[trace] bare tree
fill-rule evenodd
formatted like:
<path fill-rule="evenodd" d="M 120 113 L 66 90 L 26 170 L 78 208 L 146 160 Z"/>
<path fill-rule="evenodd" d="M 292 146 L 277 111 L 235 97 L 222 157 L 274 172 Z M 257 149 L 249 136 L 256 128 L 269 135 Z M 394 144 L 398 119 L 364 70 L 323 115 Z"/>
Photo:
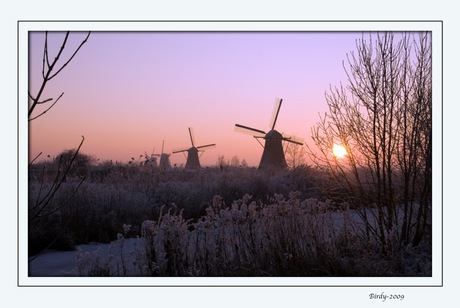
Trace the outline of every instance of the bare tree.
<path fill-rule="evenodd" d="M 226 165 L 225 159 L 224 155 L 219 155 L 217 159 L 217 166 L 221 169 L 219 170 L 223 171 Z"/>
<path fill-rule="evenodd" d="M 286 162 L 287 163 L 289 168 L 295 168 L 301 166 L 305 164 L 305 157 L 306 153 L 305 148 L 304 146 L 300 146 L 296 144 L 290 142 L 286 142 L 286 148 L 285 152 Z"/>
<path fill-rule="evenodd" d="M 231 159 L 231 161 L 229 163 L 230 166 L 235 167 L 239 167 L 240 165 L 240 160 L 238 156 L 236 155 L 234 155 Z"/>
<path fill-rule="evenodd" d="M 397 233 L 401 243 L 418 245 L 426 232 L 431 206 L 431 69 L 431 38 L 429 33 L 399 33 L 385 32 L 376 34 L 375 41 L 369 33 L 369 40 L 362 38 L 356 42 L 357 52 L 348 54 L 344 67 L 348 77 L 347 86 L 331 87 L 325 96 L 329 109 L 312 130 L 312 137 L 320 152 L 315 152 L 309 147 L 309 155 L 316 164 L 324 166 L 339 188 L 347 202 L 352 203 L 355 207 L 362 208 L 372 205 L 376 208 L 376 224 L 370 223 L 368 211 L 362 210 L 361 214 L 366 222 L 367 234 L 377 239 L 384 249 L 388 235 Z M 348 155 L 342 159 L 333 156 L 330 151 L 335 143 L 341 144 L 346 147 Z"/>
<path fill-rule="evenodd" d="M 404 211 L 402 229 L 402 238 L 407 244 L 411 239 L 413 244 L 418 244 L 421 240 L 423 233 L 427 226 L 431 208 L 432 178 L 432 101 L 431 39 L 428 34 L 421 34 L 419 38 L 419 44 L 415 45 L 416 51 L 415 66 L 407 68 L 403 73 L 408 75 L 411 82 L 403 88 L 404 105 L 401 109 L 400 122 L 402 133 L 398 141 L 398 157 L 399 167 L 403 178 L 404 188 L 403 198 L 404 206 Z M 408 53 L 408 48 L 405 48 L 405 53 Z"/>
<path fill-rule="evenodd" d="M 29 211 L 28 215 L 29 229 L 29 246 L 30 244 L 30 235 L 46 225 L 48 220 L 62 208 L 60 207 L 52 207 L 53 198 L 66 180 L 67 175 L 71 173 L 75 163 L 78 159 L 80 149 L 84 141 L 84 136 L 77 148 L 71 152 L 59 156 L 57 172 L 51 184 L 45 188 L 45 185 L 40 186 L 39 198 L 32 203 L 29 202 Z M 66 32 L 64 39 L 59 50 L 53 60 L 48 49 L 48 32 L 46 32 L 43 51 L 42 70 L 42 82 L 36 95 L 34 95 L 29 91 L 28 95 L 29 99 L 29 109 L 28 114 L 29 122 L 42 116 L 48 111 L 60 100 L 64 93 L 62 93 L 55 99 L 52 98 L 42 99 L 43 94 L 48 82 L 60 74 L 66 66 L 70 63 L 81 48 L 87 41 L 90 35 L 89 31 L 84 39 L 74 51 L 68 59 L 62 60 L 62 56 L 69 38 L 70 32 Z M 43 111 L 34 116 L 34 111 L 37 106 L 46 104 L 50 105 Z M 44 249 L 48 248 L 58 239 L 61 234 L 58 234 Z M 29 168 L 33 163 L 41 154 L 40 152 L 29 164 Z M 83 177 L 73 193 L 77 191 L 84 179 Z M 43 184 L 43 176 L 46 170 L 42 169 L 42 184 Z M 65 230 L 65 222 L 62 230 Z M 69 199 L 73 196 L 72 194 Z"/>

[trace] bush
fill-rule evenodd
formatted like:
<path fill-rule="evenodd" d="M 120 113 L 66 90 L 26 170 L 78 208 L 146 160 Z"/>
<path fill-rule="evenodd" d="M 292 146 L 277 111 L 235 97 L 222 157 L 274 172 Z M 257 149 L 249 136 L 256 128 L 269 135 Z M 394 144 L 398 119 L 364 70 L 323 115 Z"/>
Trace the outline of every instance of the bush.
<path fill-rule="evenodd" d="M 149 221 L 144 224 L 145 251 L 151 270 L 149 275 L 168 276 L 347 276 L 396 276 L 406 274 L 406 266 L 400 252 L 395 247 L 393 256 L 385 256 L 362 236 L 357 219 L 346 217 L 347 213 L 330 211 L 330 201 L 322 202 L 312 198 L 301 201 L 299 193 L 292 193 L 287 201 L 282 195 L 276 195 L 271 204 L 258 204 L 248 195 L 234 202 L 231 207 L 225 207 L 220 196 L 215 196 L 211 207 L 207 208 L 207 214 L 195 223 L 185 220 L 181 213 L 172 214 L 169 210 L 156 221 Z"/>
<path fill-rule="evenodd" d="M 387 276 L 414 274 L 418 276 L 430 275 L 431 241 L 419 250 L 427 253 L 412 266 L 410 260 L 416 256 L 409 248 L 400 246 L 397 238 L 388 237 L 386 245 L 387 250 L 384 255 L 379 246 L 367 235 L 358 209 L 350 209 L 349 204 L 340 199 L 340 194 L 333 194 L 333 200 L 322 196 L 330 196 L 330 180 L 321 170 L 300 167 L 275 174 L 248 168 L 229 168 L 223 171 L 217 168 L 189 171 L 174 168 L 171 172 L 143 172 L 131 164 L 129 174 L 118 172 L 116 163 L 102 180 L 78 182 L 70 178 L 53 198 L 48 210 L 60 209 L 42 219 L 29 234 L 29 252 L 34 255 L 53 241 L 55 249 L 70 249 L 74 245 L 92 242 L 109 243 L 122 234 L 127 238 L 144 234 L 142 248 L 135 251 L 136 265 L 129 271 L 121 271 L 125 266 L 118 263 L 109 266 L 100 259 L 86 262 L 81 275 L 186 276 Z M 29 205 L 33 204 L 46 182 L 31 181 L 29 187 Z M 130 225 L 128 233 L 122 225 Z"/>

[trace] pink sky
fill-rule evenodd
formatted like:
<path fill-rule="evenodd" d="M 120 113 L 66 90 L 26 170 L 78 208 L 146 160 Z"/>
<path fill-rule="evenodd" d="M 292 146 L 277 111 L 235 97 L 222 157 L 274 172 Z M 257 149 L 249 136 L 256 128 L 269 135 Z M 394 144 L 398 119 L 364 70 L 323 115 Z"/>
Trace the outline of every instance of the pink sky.
<path fill-rule="evenodd" d="M 361 33 L 354 32 L 93 32 L 85 45 L 63 72 L 49 83 L 42 98 L 56 98 L 64 91 L 63 97 L 46 115 L 31 122 L 29 132 L 29 154 L 31 159 L 43 151 L 42 157 L 55 156 L 63 150 L 78 147 L 82 135 L 86 137 L 81 151 L 100 159 L 125 162 L 144 154 L 159 153 L 165 139 L 165 152 L 170 153 L 173 149 L 191 146 L 187 127 L 193 127 L 197 145 L 216 143 L 216 147 L 205 152 L 200 159 L 202 165 L 215 165 L 219 154 L 229 160 L 234 156 L 245 159 L 251 167 L 258 165 L 263 149 L 253 137 L 233 131 L 236 123 L 267 131 L 276 98 L 283 98 L 283 103 L 276 126 L 278 131 L 299 136 L 311 145 L 310 129 L 319 121 L 319 114 L 328 111 L 324 95 L 331 85 L 347 82 L 342 64 L 347 53 L 355 49 L 355 40 L 361 38 Z M 29 68 L 30 92 L 35 95 L 41 82 L 41 69 L 44 38 L 44 32 L 31 32 L 29 42 Z M 62 41 L 62 33 L 49 35 L 50 53 L 54 56 Z M 72 49 L 84 38 L 85 33 L 71 33 L 68 50 Z M 186 159 L 181 152 L 170 157 L 172 164 L 185 164 Z"/>

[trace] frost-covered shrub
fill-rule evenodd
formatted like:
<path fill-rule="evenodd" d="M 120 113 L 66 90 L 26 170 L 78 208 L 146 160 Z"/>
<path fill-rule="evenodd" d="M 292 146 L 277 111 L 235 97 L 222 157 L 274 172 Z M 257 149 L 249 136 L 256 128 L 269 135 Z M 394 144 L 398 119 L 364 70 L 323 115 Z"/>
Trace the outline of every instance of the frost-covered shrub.
<path fill-rule="evenodd" d="M 110 266 L 110 259 L 102 257 L 99 249 L 92 252 L 84 252 L 78 249 L 76 253 L 77 267 L 77 271 L 76 275 L 79 276 L 90 277 L 113 276 Z"/>
<path fill-rule="evenodd" d="M 322 207 L 314 200 L 301 201 L 299 193 L 293 192 L 287 200 L 280 194 L 275 195 L 272 204 L 261 204 L 251 200 L 252 196 L 246 195 L 232 203 L 230 207 L 226 207 L 220 196 L 215 196 L 211 205 L 206 211 L 206 215 L 196 222 L 187 221 L 180 215 L 165 214 L 157 221 L 145 222 L 146 251 L 150 258 L 150 263 L 155 265 L 153 274 L 163 276 L 301 276 L 346 274 L 353 270 L 344 260 L 341 255 L 342 250 L 351 248 L 341 243 L 346 239 L 353 243 L 352 235 L 345 230 L 335 228 L 334 221 L 330 215 L 312 211 L 313 206 Z"/>
<path fill-rule="evenodd" d="M 431 275 L 431 256 L 429 243 L 422 247 L 397 247 L 397 241 L 388 242 L 388 247 L 392 247 L 390 254 L 383 254 L 378 250 L 378 246 L 366 241 L 365 231 L 360 223 L 359 218 L 353 211 L 328 210 L 333 202 L 327 200 L 321 201 L 314 198 L 302 199 L 300 192 L 291 192 L 287 198 L 280 194 L 273 195 L 270 203 L 266 204 L 254 200 L 253 196 L 246 194 L 227 207 L 221 196 L 214 196 L 204 215 L 196 221 L 186 220 L 182 212 L 174 205 L 162 208 L 158 219 L 143 221 L 141 229 L 143 234 L 138 243 L 142 245 L 128 252 L 124 250 L 124 236 L 118 234 L 118 240 L 112 244 L 112 251 L 105 260 L 95 253 L 79 257 L 79 275 L 109 274 L 113 276 L 206 276 L 213 277 L 244 276 L 276 277 L 287 276 L 427 276 Z M 128 234 L 130 226 L 125 224 L 122 229 Z"/>
<path fill-rule="evenodd" d="M 180 213 L 173 215 L 171 211 L 162 216 L 159 220 L 145 222 L 144 240 L 152 275 L 167 276 L 403 276 L 418 270 L 417 275 L 431 275 L 431 261 L 429 252 L 425 257 L 418 260 L 417 266 L 411 266 L 407 256 L 413 258 L 414 254 L 396 246 L 397 240 L 387 244 L 393 247 L 393 254 L 382 254 L 376 246 L 366 241 L 365 231 L 358 215 L 354 212 L 338 210 L 331 200 L 320 201 L 315 198 L 301 199 L 301 192 L 291 192 L 287 199 L 281 194 L 274 195 L 268 204 L 255 201 L 253 196 L 247 194 L 227 206 L 220 195 L 214 196 L 211 204 L 206 210 L 206 214 L 197 221 L 193 222 L 185 220 Z"/>
<path fill-rule="evenodd" d="M 324 198 L 321 194 L 321 172 L 303 168 L 272 174 L 249 168 L 221 170 L 212 168 L 194 171 L 174 169 L 169 172 L 138 172 L 135 165 L 130 165 L 128 176 L 112 171 L 102 180 L 85 182 L 75 191 L 76 182 L 68 181 L 54 198 L 49 209 L 60 208 L 29 235 L 29 247 L 42 247 L 60 233 L 71 245 L 90 242 L 112 242 L 120 234 L 127 238 L 143 235 L 143 249 L 136 251 L 136 271 L 130 271 L 131 275 L 191 276 L 263 276 L 384 275 L 391 272 L 398 274 L 411 272 L 418 267 L 420 276 L 428 267 L 421 258 L 417 267 L 410 267 L 407 258 L 410 254 L 405 252 L 390 235 L 387 240 L 387 255 L 382 255 L 377 246 L 370 240 L 357 211 L 344 200 Z M 39 193 L 40 182 L 31 181 L 29 188 L 29 206 L 33 204 Z M 125 275 L 119 268 L 111 267 L 111 275 Z M 127 225 L 131 225 L 128 232 L 124 232 Z"/>
<path fill-rule="evenodd" d="M 56 194 L 53 198 L 49 198 L 50 202 L 40 202 L 44 195 L 50 194 L 52 183 L 42 183 L 30 186 L 28 196 L 29 200 L 28 223 L 28 251 L 29 255 L 34 255 L 45 249 L 73 250 L 75 243 L 74 239 L 65 227 L 67 210 L 66 207 L 68 198 L 75 192 L 77 184 L 71 181 L 67 183 L 63 183 L 58 194 Z"/>
<path fill-rule="evenodd" d="M 154 215 L 155 209 L 146 192 L 134 190 L 130 185 L 84 182 L 77 188 L 78 183 L 70 181 L 62 184 L 59 191 L 54 196 L 44 212 L 39 213 L 40 220 L 34 223 L 29 235 L 29 245 L 31 254 L 38 252 L 54 242 L 50 248 L 61 249 L 70 245 L 92 242 L 109 242 L 115 239 L 117 234 L 123 231 L 121 227 L 125 222 L 133 225 L 128 236 L 140 235 L 140 226 L 143 220 Z M 29 216 L 33 215 L 37 210 L 33 209 L 36 198 L 47 189 L 39 188 L 40 183 L 30 183 L 29 188 Z M 63 239 L 71 240 L 63 247 Z"/>

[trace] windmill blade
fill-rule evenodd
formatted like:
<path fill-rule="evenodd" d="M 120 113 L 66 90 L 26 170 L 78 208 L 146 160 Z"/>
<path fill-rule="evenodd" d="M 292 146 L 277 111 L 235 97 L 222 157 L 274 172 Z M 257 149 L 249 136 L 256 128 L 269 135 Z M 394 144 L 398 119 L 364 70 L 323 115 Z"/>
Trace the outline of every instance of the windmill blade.
<path fill-rule="evenodd" d="M 188 128 L 191 141 L 192 145 L 192 147 L 195 147 L 195 141 L 193 131 L 191 127 Z"/>
<path fill-rule="evenodd" d="M 198 149 L 209 148 L 213 148 L 217 145 L 215 144 L 207 144 L 209 145 L 205 145 L 196 147 Z"/>
<path fill-rule="evenodd" d="M 272 116 L 269 127 L 270 127 L 271 130 L 274 130 L 281 106 L 283 100 L 278 98 L 275 103 L 274 108 L 272 115 Z"/>
<path fill-rule="evenodd" d="M 304 139 L 296 136 L 292 136 L 283 134 L 283 140 L 286 141 L 300 145 L 303 145 L 304 143 Z"/>
<path fill-rule="evenodd" d="M 235 131 L 253 136 L 258 137 L 264 137 L 266 133 L 264 131 L 245 126 L 239 124 L 235 124 Z"/>
<path fill-rule="evenodd" d="M 162 145 L 161 154 L 163 154 L 164 146 L 164 142 L 165 142 L 163 139 Z"/>
<path fill-rule="evenodd" d="M 173 149 L 172 153 L 174 154 L 176 153 L 185 152 L 189 150 L 191 148 L 181 148 L 177 149 Z"/>

